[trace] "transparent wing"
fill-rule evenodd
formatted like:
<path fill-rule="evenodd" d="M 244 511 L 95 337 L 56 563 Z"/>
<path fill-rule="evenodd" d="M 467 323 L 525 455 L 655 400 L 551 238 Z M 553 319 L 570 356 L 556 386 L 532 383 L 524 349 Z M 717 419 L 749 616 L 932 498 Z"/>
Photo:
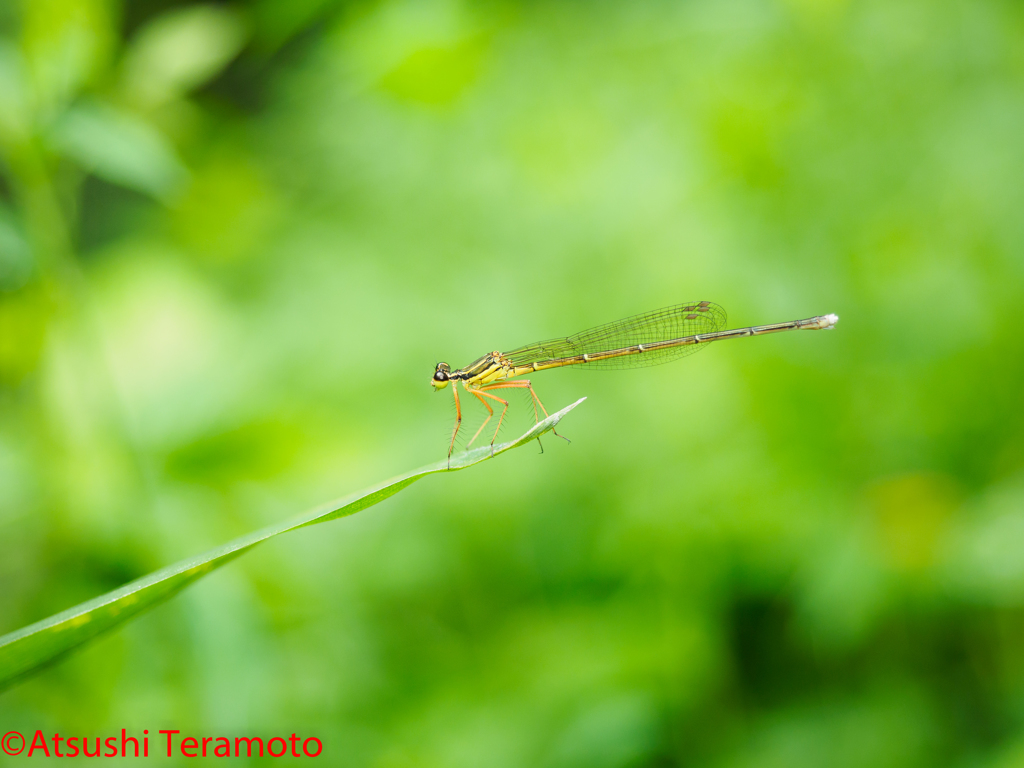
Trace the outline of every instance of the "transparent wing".
<path fill-rule="evenodd" d="M 726 323 L 726 311 L 717 304 L 703 301 L 677 305 L 630 317 L 586 330 L 573 336 L 539 342 L 504 353 L 514 365 L 527 365 L 585 354 L 591 354 L 723 330 Z M 705 345 L 695 344 L 588 362 L 580 368 L 620 369 L 644 367 L 665 363 L 696 352 Z"/>

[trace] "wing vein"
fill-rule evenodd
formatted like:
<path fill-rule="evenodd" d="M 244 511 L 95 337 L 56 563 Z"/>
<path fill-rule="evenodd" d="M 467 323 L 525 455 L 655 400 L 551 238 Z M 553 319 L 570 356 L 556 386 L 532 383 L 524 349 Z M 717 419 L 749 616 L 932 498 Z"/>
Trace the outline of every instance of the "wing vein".
<path fill-rule="evenodd" d="M 719 331 L 726 327 L 726 311 L 717 304 L 705 301 L 695 301 L 663 308 L 598 326 L 568 337 L 547 340 L 518 348 L 504 354 L 516 366 L 538 364 L 585 354 L 590 355 Z M 590 361 L 579 366 L 584 368 L 619 369 L 643 367 L 665 363 L 696 352 L 705 345 L 692 344 L 684 346 L 647 350 L 633 354 Z"/>

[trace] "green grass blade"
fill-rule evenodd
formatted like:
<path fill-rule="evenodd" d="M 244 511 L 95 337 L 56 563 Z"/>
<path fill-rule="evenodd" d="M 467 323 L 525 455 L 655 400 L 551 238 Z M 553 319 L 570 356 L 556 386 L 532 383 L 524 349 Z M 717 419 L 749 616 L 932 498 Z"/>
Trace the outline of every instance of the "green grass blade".
<path fill-rule="evenodd" d="M 493 455 L 489 445 L 452 457 L 450 465 L 444 460 L 396 477 L 375 486 L 322 506 L 293 519 L 250 533 L 204 553 L 186 559 L 136 580 L 110 592 L 16 631 L 0 637 L 0 690 L 28 676 L 99 635 L 114 628 L 151 607 L 171 597 L 193 582 L 272 537 L 303 527 L 328 521 L 353 514 L 386 499 L 427 475 L 462 469 L 527 443 L 555 427 L 561 418 L 585 399 L 581 399 L 545 419 L 516 440 L 494 446 Z"/>

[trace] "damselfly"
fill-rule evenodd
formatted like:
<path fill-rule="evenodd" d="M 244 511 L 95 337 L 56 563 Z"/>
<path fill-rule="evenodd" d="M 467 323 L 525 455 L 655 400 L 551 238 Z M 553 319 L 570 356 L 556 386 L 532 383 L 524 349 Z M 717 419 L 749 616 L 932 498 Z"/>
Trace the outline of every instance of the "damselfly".
<path fill-rule="evenodd" d="M 702 301 L 672 306 L 598 326 L 572 336 L 534 343 L 505 353 L 494 351 L 486 354 L 464 368 L 452 370 L 448 363 L 438 363 L 430 384 L 438 391 L 451 383 L 456 409 L 456 418 L 448 453 L 450 459 L 462 419 L 457 383 L 484 405 L 489 414 L 467 445 L 472 445 L 494 415 L 489 399 L 501 404 L 502 411 L 491 441 L 492 449 L 509 403 L 492 392 L 502 389 L 526 388 L 531 396 L 536 418 L 539 422 L 538 408 L 547 416 L 547 412 L 534 390 L 530 380 L 509 381 L 517 377 L 546 369 L 574 366 L 607 370 L 642 367 L 668 362 L 698 351 L 706 342 L 794 330 L 823 330 L 833 328 L 839 318 L 834 314 L 775 324 L 724 330 L 726 314 L 723 308 L 711 302 Z"/>

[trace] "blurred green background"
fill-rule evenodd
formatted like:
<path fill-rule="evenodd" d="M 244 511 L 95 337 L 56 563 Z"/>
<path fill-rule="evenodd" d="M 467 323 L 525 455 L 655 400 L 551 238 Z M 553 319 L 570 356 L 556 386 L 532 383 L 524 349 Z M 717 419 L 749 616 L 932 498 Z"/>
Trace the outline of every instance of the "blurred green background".
<path fill-rule="evenodd" d="M 550 438 L 455 475 L 430 478 L 359 516 L 275 540 L 0 698 L 2 728 L 87 735 L 173 727 L 203 735 L 318 735 L 331 764 L 374 767 L 875 766 L 1024 766 L 1024 190 L 1024 7 L 1018 1 L 788 0 L 781 2 L 363 2 L 258 0 L 229 4 L 95 0 L 24 0 L 0 5 L 0 633 L 23 626 L 185 556 L 444 455 L 454 413 L 449 393 L 434 395 L 427 382 L 438 359 L 462 366 L 477 356 L 685 300 L 720 301 L 733 327 L 837 312 L 843 320 L 831 334 L 788 334 L 716 345 L 681 363 L 631 372 L 548 372 L 534 381 L 549 410 L 589 397 L 563 424 L 572 445 Z M 514 397 L 509 439 L 532 422 L 526 400 Z"/>

